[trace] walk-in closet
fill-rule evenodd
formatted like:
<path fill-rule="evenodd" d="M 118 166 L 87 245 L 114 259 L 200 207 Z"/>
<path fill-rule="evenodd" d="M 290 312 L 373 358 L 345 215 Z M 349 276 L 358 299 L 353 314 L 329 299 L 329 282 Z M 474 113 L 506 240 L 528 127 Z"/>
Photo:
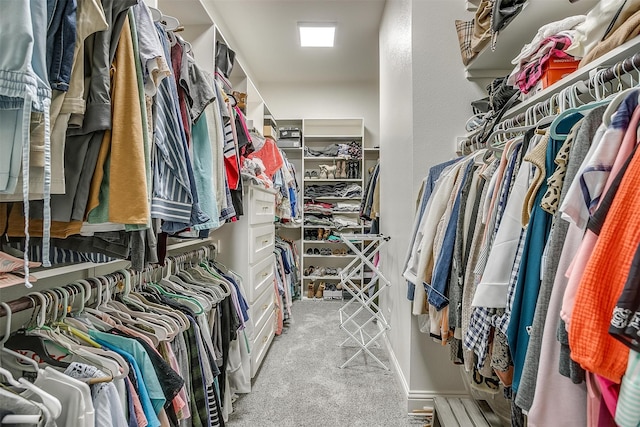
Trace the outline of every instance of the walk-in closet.
<path fill-rule="evenodd" d="M 0 0 L 0 327 L 0 426 L 77 427 L 314 427 L 344 426 L 640 427 L 640 151 L 640 0 Z"/>

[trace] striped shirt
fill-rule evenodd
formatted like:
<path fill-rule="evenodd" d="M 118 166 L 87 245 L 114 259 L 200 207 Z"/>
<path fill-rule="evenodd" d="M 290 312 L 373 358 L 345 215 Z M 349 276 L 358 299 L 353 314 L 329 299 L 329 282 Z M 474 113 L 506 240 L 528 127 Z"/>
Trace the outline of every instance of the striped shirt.
<path fill-rule="evenodd" d="M 170 222 L 184 223 L 187 228 L 190 222 L 193 200 L 189 175 L 187 170 L 186 143 L 185 135 L 181 130 L 179 119 L 180 115 L 177 105 L 177 94 L 174 79 L 164 79 L 159 85 L 156 98 L 157 115 L 154 138 L 153 193 L 151 208 L 151 217 Z M 165 57 L 170 60 L 167 43 L 167 36 L 162 28 L 157 24 L 157 28 L 165 53 Z"/>

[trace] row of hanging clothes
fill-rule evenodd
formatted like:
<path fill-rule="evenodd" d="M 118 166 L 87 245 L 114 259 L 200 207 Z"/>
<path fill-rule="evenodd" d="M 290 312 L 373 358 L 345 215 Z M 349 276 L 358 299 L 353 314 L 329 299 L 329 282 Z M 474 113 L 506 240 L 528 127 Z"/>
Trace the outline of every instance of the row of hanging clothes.
<path fill-rule="evenodd" d="M 279 320 L 288 321 L 291 317 L 291 312 L 292 302 L 295 297 L 300 297 L 297 293 L 301 277 L 302 277 L 299 262 L 299 253 L 295 241 L 276 235 L 275 240 L 274 252 L 275 256 L 275 267 L 274 265 L 276 283 L 280 300 L 279 305 L 282 316 L 278 316 Z M 281 330 L 281 326 L 277 329 Z"/>
<path fill-rule="evenodd" d="M 166 266 L 139 272 L 120 270 L 108 275 L 91 278 L 41 292 L 32 292 L 18 300 L 0 303 L 6 322 L 6 331 L 0 343 L 0 424 L 51 426 L 223 426 L 232 410 L 236 394 L 250 392 L 248 341 L 244 335 L 244 326 L 248 320 L 246 300 L 242 292 L 241 279 L 218 262 L 209 258 L 209 248 L 204 248 L 180 256 L 168 257 Z M 26 326 L 13 331 L 11 317 L 24 310 L 33 310 Z"/>
<path fill-rule="evenodd" d="M 7 10 L 0 18 L 1 28 L 20 28 L 4 32 L 8 44 L 27 47 L 18 53 L 6 49 L 0 56 L 22 55 L 21 60 L 3 60 L 5 75 L 28 75 L 35 87 L 23 82 L 15 88 L 8 82 L 0 85 L 0 94 L 8 101 L 0 106 L 1 130 L 7 137 L 0 146 L 0 234 L 19 241 L 23 249 L 36 248 L 30 255 L 45 266 L 72 261 L 131 259 L 133 269 L 141 270 L 147 262 L 158 262 L 166 236 L 199 237 L 242 215 L 241 158 L 254 151 L 245 118 L 227 78 L 233 67 L 233 57 L 223 45 L 216 47 L 232 60 L 216 60 L 219 73 L 206 72 L 197 64 L 191 45 L 181 37 L 177 20 L 147 6 L 144 1 L 82 0 L 65 1 L 51 8 L 44 2 L 21 1 L 7 3 Z"/>
<path fill-rule="evenodd" d="M 588 81 L 576 83 L 516 118 L 502 121 L 483 143 L 467 154 L 431 168 L 423 182 L 404 271 L 413 314 L 419 317 L 422 331 L 450 348 L 452 362 L 463 366 L 472 389 L 495 395 L 501 390 L 510 401 L 512 425 L 524 425 L 525 419 L 529 426 L 638 426 L 640 422 L 640 349 L 638 345 L 640 230 L 638 187 L 640 180 L 639 124 L 640 116 L 640 54 L 599 72 Z"/>
<path fill-rule="evenodd" d="M 375 234 L 379 233 L 380 226 L 379 222 L 380 204 L 380 190 L 381 186 L 380 179 L 380 162 L 378 161 L 375 166 L 372 166 L 368 171 L 369 175 L 361 203 L 359 214 L 361 219 L 365 221 L 371 221 L 370 233 Z"/>

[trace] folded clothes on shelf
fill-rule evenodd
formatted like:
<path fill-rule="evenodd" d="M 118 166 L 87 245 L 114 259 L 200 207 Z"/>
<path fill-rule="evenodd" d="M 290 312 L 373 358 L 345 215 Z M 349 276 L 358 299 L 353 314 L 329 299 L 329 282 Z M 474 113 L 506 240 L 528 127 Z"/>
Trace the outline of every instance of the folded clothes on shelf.
<path fill-rule="evenodd" d="M 352 198 L 360 197 L 362 193 L 362 188 L 359 184 L 347 183 L 343 182 L 331 185 L 310 185 L 305 188 L 305 197 L 311 198 L 320 197 L 354 197 Z"/>

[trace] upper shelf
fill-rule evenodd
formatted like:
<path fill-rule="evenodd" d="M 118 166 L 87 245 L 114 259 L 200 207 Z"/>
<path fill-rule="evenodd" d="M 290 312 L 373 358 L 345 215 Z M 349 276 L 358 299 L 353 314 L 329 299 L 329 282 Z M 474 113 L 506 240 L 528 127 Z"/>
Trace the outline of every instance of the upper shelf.
<path fill-rule="evenodd" d="M 586 14 L 599 0 L 583 0 L 573 3 L 567 1 L 549 0 L 533 0 L 526 3 L 523 9 L 506 28 L 501 31 L 498 36 L 495 51 L 491 50 L 490 42 L 466 68 L 465 73 L 467 79 L 492 78 L 508 75 L 513 69 L 511 62 L 520 52 L 523 46 L 531 41 L 540 27 L 548 23 L 561 20 L 568 16 Z"/>
<path fill-rule="evenodd" d="M 566 76 L 559 81 L 532 96 L 525 101 L 511 108 L 505 113 L 504 118 L 513 117 L 523 112 L 536 103 L 544 101 L 561 90 L 579 81 L 585 81 L 590 77 L 590 73 L 598 68 L 609 67 L 630 57 L 640 51 L 640 35 L 622 45 L 608 52 L 604 55 L 583 67 Z"/>
<path fill-rule="evenodd" d="M 336 119 L 303 119 L 303 136 L 306 138 L 330 138 L 334 137 L 347 138 L 362 138 L 364 134 L 364 122 L 362 118 L 340 118 Z"/>
<path fill-rule="evenodd" d="M 181 24 L 185 26 L 194 25 L 211 25 L 215 22 L 201 0 L 158 0 L 158 7 L 164 14 L 175 17 L 179 20 Z"/>

